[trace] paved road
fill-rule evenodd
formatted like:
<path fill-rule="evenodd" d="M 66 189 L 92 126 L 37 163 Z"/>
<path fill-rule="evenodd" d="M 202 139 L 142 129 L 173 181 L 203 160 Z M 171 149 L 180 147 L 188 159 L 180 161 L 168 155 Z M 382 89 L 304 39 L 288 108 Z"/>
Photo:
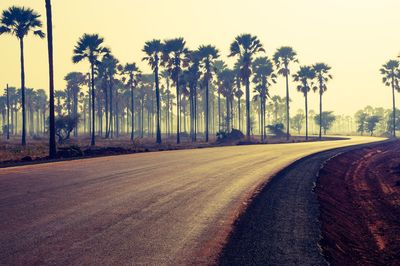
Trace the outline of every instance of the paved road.
<path fill-rule="evenodd" d="M 214 261 L 227 236 L 236 217 L 245 206 L 249 197 L 274 174 L 295 160 L 312 153 L 332 148 L 375 141 L 380 139 L 356 137 L 350 140 L 340 141 L 288 144 L 241 146 L 137 154 L 79 160 L 0 169 L 0 264 L 18 264 L 22 265 L 43 264 L 106 264 L 122 265 L 143 264 L 147 265 L 206 264 Z"/>
<path fill-rule="evenodd" d="M 317 182 L 317 174 L 324 162 L 340 153 L 354 150 L 351 146 L 338 149 L 330 150 L 306 157 L 298 161 L 277 174 L 260 192 L 237 221 L 227 243 L 224 247 L 219 260 L 219 265 L 268 265 L 272 266 L 279 265 L 329 265 L 323 257 L 319 244 L 321 239 L 320 206 L 317 196 L 313 191 Z M 365 144 L 369 147 L 380 144 Z"/>

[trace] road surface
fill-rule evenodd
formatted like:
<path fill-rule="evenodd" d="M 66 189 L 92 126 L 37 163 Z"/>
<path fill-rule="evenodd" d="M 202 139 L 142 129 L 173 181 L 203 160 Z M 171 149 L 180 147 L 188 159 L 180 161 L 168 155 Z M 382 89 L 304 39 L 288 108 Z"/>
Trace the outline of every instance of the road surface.
<path fill-rule="evenodd" d="M 267 266 L 284 265 L 319 265 L 324 266 L 329 265 L 322 254 L 320 246 L 322 237 L 320 218 L 320 203 L 314 190 L 317 182 L 321 180 L 317 176 L 326 161 L 346 151 L 350 154 L 356 153 L 354 147 L 345 147 L 338 149 L 330 150 L 302 158 L 280 172 L 269 182 L 262 189 L 237 221 L 219 257 L 219 265 L 263 265 Z M 332 214 L 327 214 L 327 225 L 337 224 L 348 219 L 340 217 L 339 221 L 332 218 Z M 338 193 L 346 190 L 335 183 L 336 191 L 330 191 L 329 195 L 336 200 Z M 337 243 L 344 238 L 340 233 L 330 231 L 339 241 L 327 241 L 337 248 Z M 361 158 L 357 156 L 347 161 L 347 168 Z M 339 201 L 336 205 L 339 213 L 343 214 L 343 203 Z M 362 147 L 373 147 L 381 144 L 364 144 Z M 339 265 L 354 265 L 354 263 L 347 263 L 343 261 Z M 340 170 L 336 166 L 331 172 L 335 173 Z M 335 176 L 334 180 L 340 180 L 339 176 Z M 388 142 L 384 145 L 394 145 Z M 337 227 L 343 229 L 343 224 Z M 344 251 L 339 246 L 337 250 Z M 338 167 L 343 170 L 343 165 Z M 330 208 L 333 204 L 328 204 Z"/>
<path fill-rule="evenodd" d="M 142 264 L 148 265 L 207 264 L 214 262 L 239 212 L 244 209 L 253 192 L 268 181 L 272 175 L 299 158 L 322 150 L 376 141 L 382 139 L 363 137 L 357 137 L 350 140 L 287 144 L 241 146 L 135 154 L 51 163 L 0 169 L 0 264 L 17 264 L 21 265 L 46 264 L 76 265 L 81 264 L 123 265 Z"/>

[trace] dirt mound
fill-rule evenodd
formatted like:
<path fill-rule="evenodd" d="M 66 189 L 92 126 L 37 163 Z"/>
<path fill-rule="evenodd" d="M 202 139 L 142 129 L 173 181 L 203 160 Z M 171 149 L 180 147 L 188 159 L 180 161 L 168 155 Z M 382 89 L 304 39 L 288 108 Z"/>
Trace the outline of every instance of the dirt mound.
<path fill-rule="evenodd" d="M 400 187 L 395 185 L 400 181 L 400 141 L 382 144 L 371 148 L 364 148 L 342 154 L 328 161 L 320 172 L 316 191 L 320 202 L 323 239 L 321 245 L 328 261 L 333 265 L 400 265 Z"/>

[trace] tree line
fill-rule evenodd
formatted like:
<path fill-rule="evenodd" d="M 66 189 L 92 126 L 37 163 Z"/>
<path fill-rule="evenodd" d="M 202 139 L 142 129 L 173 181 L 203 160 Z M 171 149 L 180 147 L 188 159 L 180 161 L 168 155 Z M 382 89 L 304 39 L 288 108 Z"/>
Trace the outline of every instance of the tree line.
<path fill-rule="evenodd" d="M 190 49 L 183 37 L 165 40 L 154 39 L 145 43 L 142 50 L 144 56 L 142 60 L 150 66 L 152 73 L 143 73 L 135 62 L 121 63 L 113 54 L 110 48 L 105 45 L 104 38 L 97 34 L 83 34 L 76 44 L 73 50 L 72 62 L 77 64 L 86 61 L 88 65 L 88 73 L 72 72 L 65 76 L 66 88 L 56 91 L 50 90 L 49 108 L 54 108 L 46 113 L 46 94 L 40 89 L 32 93 L 25 85 L 24 52 L 24 40 L 30 33 L 41 38 L 45 38 L 39 13 L 29 8 L 13 6 L 3 11 L 0 21 L 0 34 L 10 34 L 16 36 L 20 44 L 21 78 L 20 89 L 9 87 L 5 92 L 7 116 L 7 135 L 17 133 L 17 127 L 21 128 L 21 144 L 26 145 L 26 126 L 31 135 L 40 132 L 44 133 L 49 129 L 51 135 L 56 135 L 55 120 L 46 127 L 46 117 L 54 115 L 53 120 L 65 118 L 76 121 L 73 135 L 77 136 L 79 131 L 91 135 L 91 144 L 95 145 L 96 135 L 108 138 L 118 137 L 121 132 L 130 133 L 132 141 L 135 137 L 143 137 L 145 130 L 150 134 L 155 134 L 157 143 L 162 143 L 162 136 L 174 135 L 178 144 L 181 140 L 181 131 L 187 133 L 190 140 L 196 141 L 199 135 L 208 142 L 210 133 L 214 134 L 219 131 L 229 132 L 235 127 L 244 131 L 247 139 L 254 134 L 259 134 L 264 142 L 267 135 L 266 128 L 271 109 L 281 110 L 279 117 L 285 119 L 286 138 L 290 138 L 290 95 L 289 80 L 294 79 L 297 91 L 303 94 L 305 115 L 306 136 L 308 140 L 308 94 L 313 91 L 319 94 L 319 112 L 320 138 L 322 134 L 323 96 L 327 89 L 327 82 L 332 79 L 330 66 L 324 63 L 318 63 L 308 66 L 301 66 L 297 72 L 290 74 L 294 64 L 299 62 L 295 50 L 291 47 L 285 46 L 278 48 L 271 57 L 266 56 L 265 48 L 257 36 L 246 34 L 238 35 L 231 43 L 228 56 L 236 59 L 234 66 L 230 67 L 222 60 L 219 50 L 211 44 L 201 45 L 196 49 Z M 275 84 L 278 75 L 284 76 L 286 97 L 271 96 L 271 87 Z M 52 67 L 52 40 L 48 39 L 50 88 L 53 87 Z M 49 0 L 46 3 L 48 38 L 51 34 L 51 6 Z M 274 111 L 274 122 L 278 121 L 278 112 Z M 17 112 L 21 112 L 21 120 L 18 125 Z"/>

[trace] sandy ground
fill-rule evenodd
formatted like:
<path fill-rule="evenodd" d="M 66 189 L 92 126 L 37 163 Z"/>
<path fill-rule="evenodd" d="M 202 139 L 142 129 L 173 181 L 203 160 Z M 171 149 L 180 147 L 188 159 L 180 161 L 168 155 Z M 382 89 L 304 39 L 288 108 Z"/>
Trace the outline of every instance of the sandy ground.
<path fill-rule="evenodd" d="M 317 188 L 317 192 L 321 206 L 321 215 L 323 234 L 322 246 L 325 254 L 331 265 L 400 265 L 400 140 L 368 148 L 360 149 L 337 156 L 328 162 L 321 171 Z"/>
<path fill-rule="evenodd" d="M 68 265 L 87 264 L 95 265 L 102 264 L 126 265 L 139 264 L 167 265 L 186 264 L 206 264 L 214 262 L 240 211 L 244 209 L 253 192 L 268 181 L 276 172 L 299 158 L 322 150 L 376 141 L 381 139 L 358 137 L 350 140 L 287 144 L 241 146 L 147 153 L 106 157 L 0 169 L 0 240 L 0 264 L 16 264 L 23 265 L 46 264 Z"/>

